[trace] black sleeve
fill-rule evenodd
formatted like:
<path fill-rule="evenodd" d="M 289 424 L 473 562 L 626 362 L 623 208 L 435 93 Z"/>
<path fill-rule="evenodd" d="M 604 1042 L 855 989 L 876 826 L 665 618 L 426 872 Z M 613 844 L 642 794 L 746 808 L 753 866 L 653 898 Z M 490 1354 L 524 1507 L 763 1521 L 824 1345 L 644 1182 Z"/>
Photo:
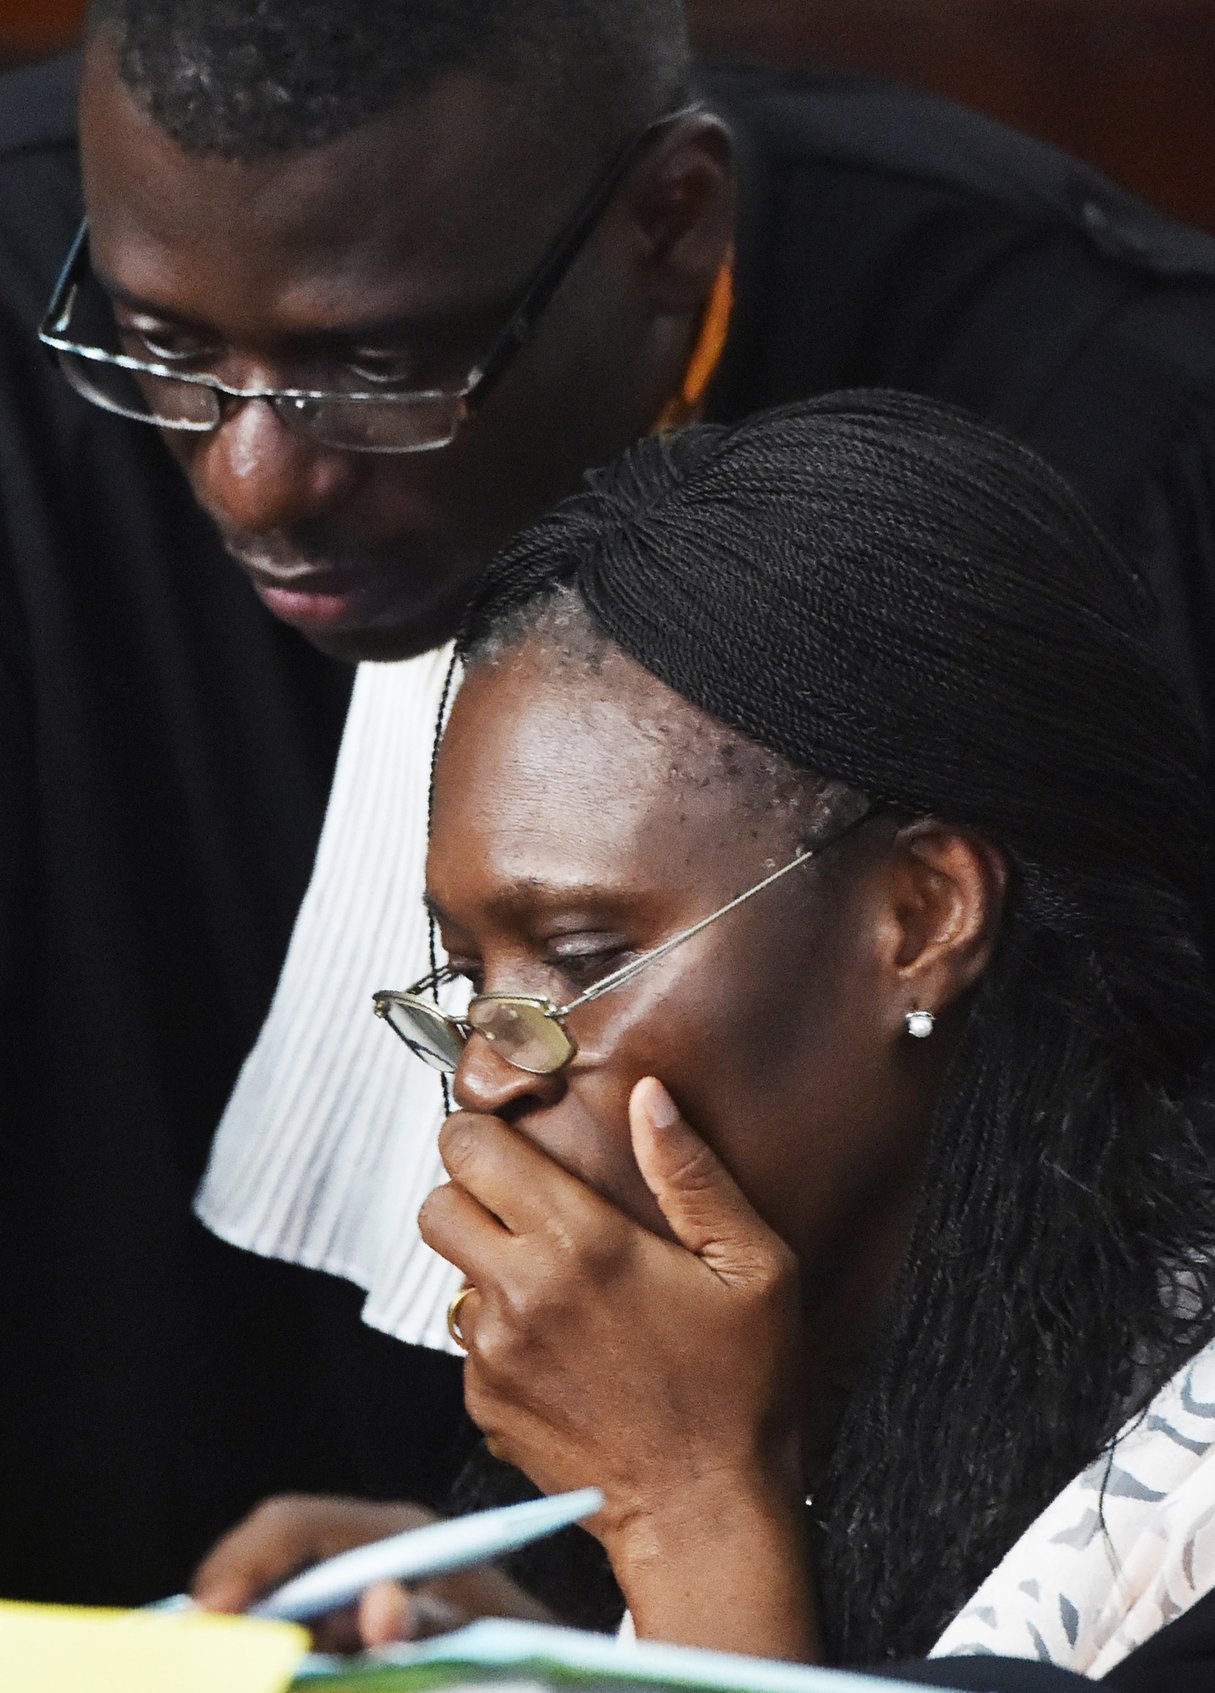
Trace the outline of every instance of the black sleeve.
<path fill-rule="evenodd" d="M 1211 1693 L 1215 1686 L 1215 1591 L 1201 1599 L 1101 1678 L 1101 1684 L 1121 1693 Z M 975 1693 L 1061 1693 L 1094 1685 L 1092 1681 L 1048 1664 L 984 1656 L 928 1660 L 883 1667 L 869 1673 L 912 1684 L 971 1690 Z"/>
<path fill-rule="evenodd" d="M 1085 494 L 1151 583 L 1159 609 L 1155 642 L 1215 745 L 1215 668 L 1211 658 L 1215 627 L 1215 280 L 1208 278 L 1159 278 L 1139 274 L 1074 347 L 1067 365 L 1034 415 L 1030 439 Z"/>
<path fill-rule="evenodd" d="M 5 1158 L 4 1139 L 25 1116 L 27 1079 L 22 1058 L 29 1048 L 31 953 L 31 916 L 39 897 L 36 879 L 29 698 L 21 663 L 20 623 L 13 587 L 10 538 L 4 520 L 3 494 L 0 488 L 0 1097 L 5 1102 L 0 1119 L 7 1127 L 0 1131 L 0 1159 Z"/>
<path fill-rule="evenodd" d="M 1198 1601 L 1167 1627 L 1157 1633 L 1108 1673 L 1103 1682 L 1118 1693 L 1210 1693 L 1215 1686 L 1215 1592 Z"/>
<path fill-rule="evenodd" d="M 922 1660 L 885 1667 L 869 1673 L 903 1683 L 950 1689 L 968 1690 L 972 1693 L 1078 1693 L 1094 1684 L 1085 1678 L 1053 1665 L 1032 1661 L 982 1655 Z"/>

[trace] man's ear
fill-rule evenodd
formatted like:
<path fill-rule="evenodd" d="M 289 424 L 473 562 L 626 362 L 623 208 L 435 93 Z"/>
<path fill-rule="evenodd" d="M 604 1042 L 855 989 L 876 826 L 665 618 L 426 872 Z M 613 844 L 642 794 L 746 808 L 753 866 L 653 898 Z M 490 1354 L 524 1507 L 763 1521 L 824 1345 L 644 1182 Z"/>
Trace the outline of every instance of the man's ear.
<path fill-rule="evenodd" d="M 906 1013 L 922 1009 L 938 1017 L 975 983 L 990 961 L 999 929 L 1008 879 L 1008 865 L 1001 851 L 982 837 L 925 819 L 900 829 L 891 844 L 886 870 L 886 920 L 882 943 L 891 986 L 891 1021 L 900 1033 Z"/>
<path fill-rule="evenodd" d="M 647 154 L 622 193 L 619 215 L 639 281 L 656 312 L 680 315 L 700 311 L 733 244 L 735 204 L 733 146 L 729 131 L 719 118 L 707 112 L 685 119 Z"/>

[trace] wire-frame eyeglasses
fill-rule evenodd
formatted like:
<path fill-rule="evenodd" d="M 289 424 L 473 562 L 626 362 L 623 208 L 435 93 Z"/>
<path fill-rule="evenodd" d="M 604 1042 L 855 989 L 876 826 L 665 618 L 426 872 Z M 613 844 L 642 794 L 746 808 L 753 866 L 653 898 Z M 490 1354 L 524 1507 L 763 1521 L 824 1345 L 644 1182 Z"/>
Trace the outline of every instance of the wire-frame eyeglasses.
<path fill-rule="evenodd" d="M 285 428 L 334 449 L 371 453 L 407 453 L 439 449 L 452 443 L 460 428 L 484 402 L 522 348 L 590 238 L 642 148 L 703 108 L 697 101 L 670 112 L 634 134 L 611 158 L 530 276 L 498 335 L 456 386 L 394 392 L 317 389 L 232 388 L 211 375 L 185 371 L 78 340 L 69 333 L 81 288 L 90 275 L 87 220 L 81 224 L 60 274 L 38 334 L 73 387 L 86 398 L 111 413 L 166 429 L 206 433 L 218 428 L 231 402 L 262 401 L 272 406 Z"/>
<path fill-rule="evenodd" d="M 431 995 L 454 975 L 446 965 L 404 991 L 380 990 L 373 995 L 373 1009 L 419 1059 L 447 1075 L 454 1071 L 472 1033 L 482 1034 L 505 1060 L 517 1068 L 533 1074 L 552 1074 L 567 1066 L 579 1050 L 564 1021 L 575 1010 L 631 981 L 639 972 L 785 876 L 845 838 L 875 812 L 868 805 L 849 820 L 713 912 L 624 964 L 568 1003 L 557 1007 L 547 997 L 499 992 L 482 993 L 473 998 L 462 1018 L 449 1015 Z"/>

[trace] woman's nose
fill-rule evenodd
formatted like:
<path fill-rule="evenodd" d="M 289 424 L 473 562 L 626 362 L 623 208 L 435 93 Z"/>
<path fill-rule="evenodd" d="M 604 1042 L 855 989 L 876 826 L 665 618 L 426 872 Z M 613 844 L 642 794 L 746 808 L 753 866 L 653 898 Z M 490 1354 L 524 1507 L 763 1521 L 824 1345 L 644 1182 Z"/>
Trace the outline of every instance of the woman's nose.
<path fill-rule="evenodd" d="M 453 1078 L 452 1091 L 457 1104 L 464 1110 L 509 1118 L 525 1111 L 553 1104 L 563 1095 L 565 1085 L 563 1071 L 541 1076 L 521 1069 L 504 1059 L 484 1035 L 474 1032 L 469 1036 Z"/>
<path fill-rule="evenodd" d="M 354 454 L 327 447 L 294 433 L 284 425 L 272 404 L 263 400 L 231 400 L 215 433 L 197 440 L 187 457 L 187 470 L 197 499 L 226 532 L 252 536 L 295 527 L 330 515 L 348 500 L 360 477 Z"/>

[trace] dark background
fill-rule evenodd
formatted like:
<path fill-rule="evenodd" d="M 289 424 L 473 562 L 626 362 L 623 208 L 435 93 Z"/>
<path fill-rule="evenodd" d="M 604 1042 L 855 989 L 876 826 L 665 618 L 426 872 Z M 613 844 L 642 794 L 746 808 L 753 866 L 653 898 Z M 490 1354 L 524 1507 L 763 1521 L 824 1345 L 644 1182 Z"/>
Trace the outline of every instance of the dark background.
<path fill-rule="evenodd" d="M 1186 219 L 1215 231 L 1215 0 L 689 0 L 698 45 L 704 54 L 760 57 L 792 64 L 816 63 L 867 70 L 943 92 L 1079 154 L 1150 200 Z M 0 64 L 15 63 L 57 50 L 72 40 L 82 8 L 81 0 L 0 0 Z"/>

